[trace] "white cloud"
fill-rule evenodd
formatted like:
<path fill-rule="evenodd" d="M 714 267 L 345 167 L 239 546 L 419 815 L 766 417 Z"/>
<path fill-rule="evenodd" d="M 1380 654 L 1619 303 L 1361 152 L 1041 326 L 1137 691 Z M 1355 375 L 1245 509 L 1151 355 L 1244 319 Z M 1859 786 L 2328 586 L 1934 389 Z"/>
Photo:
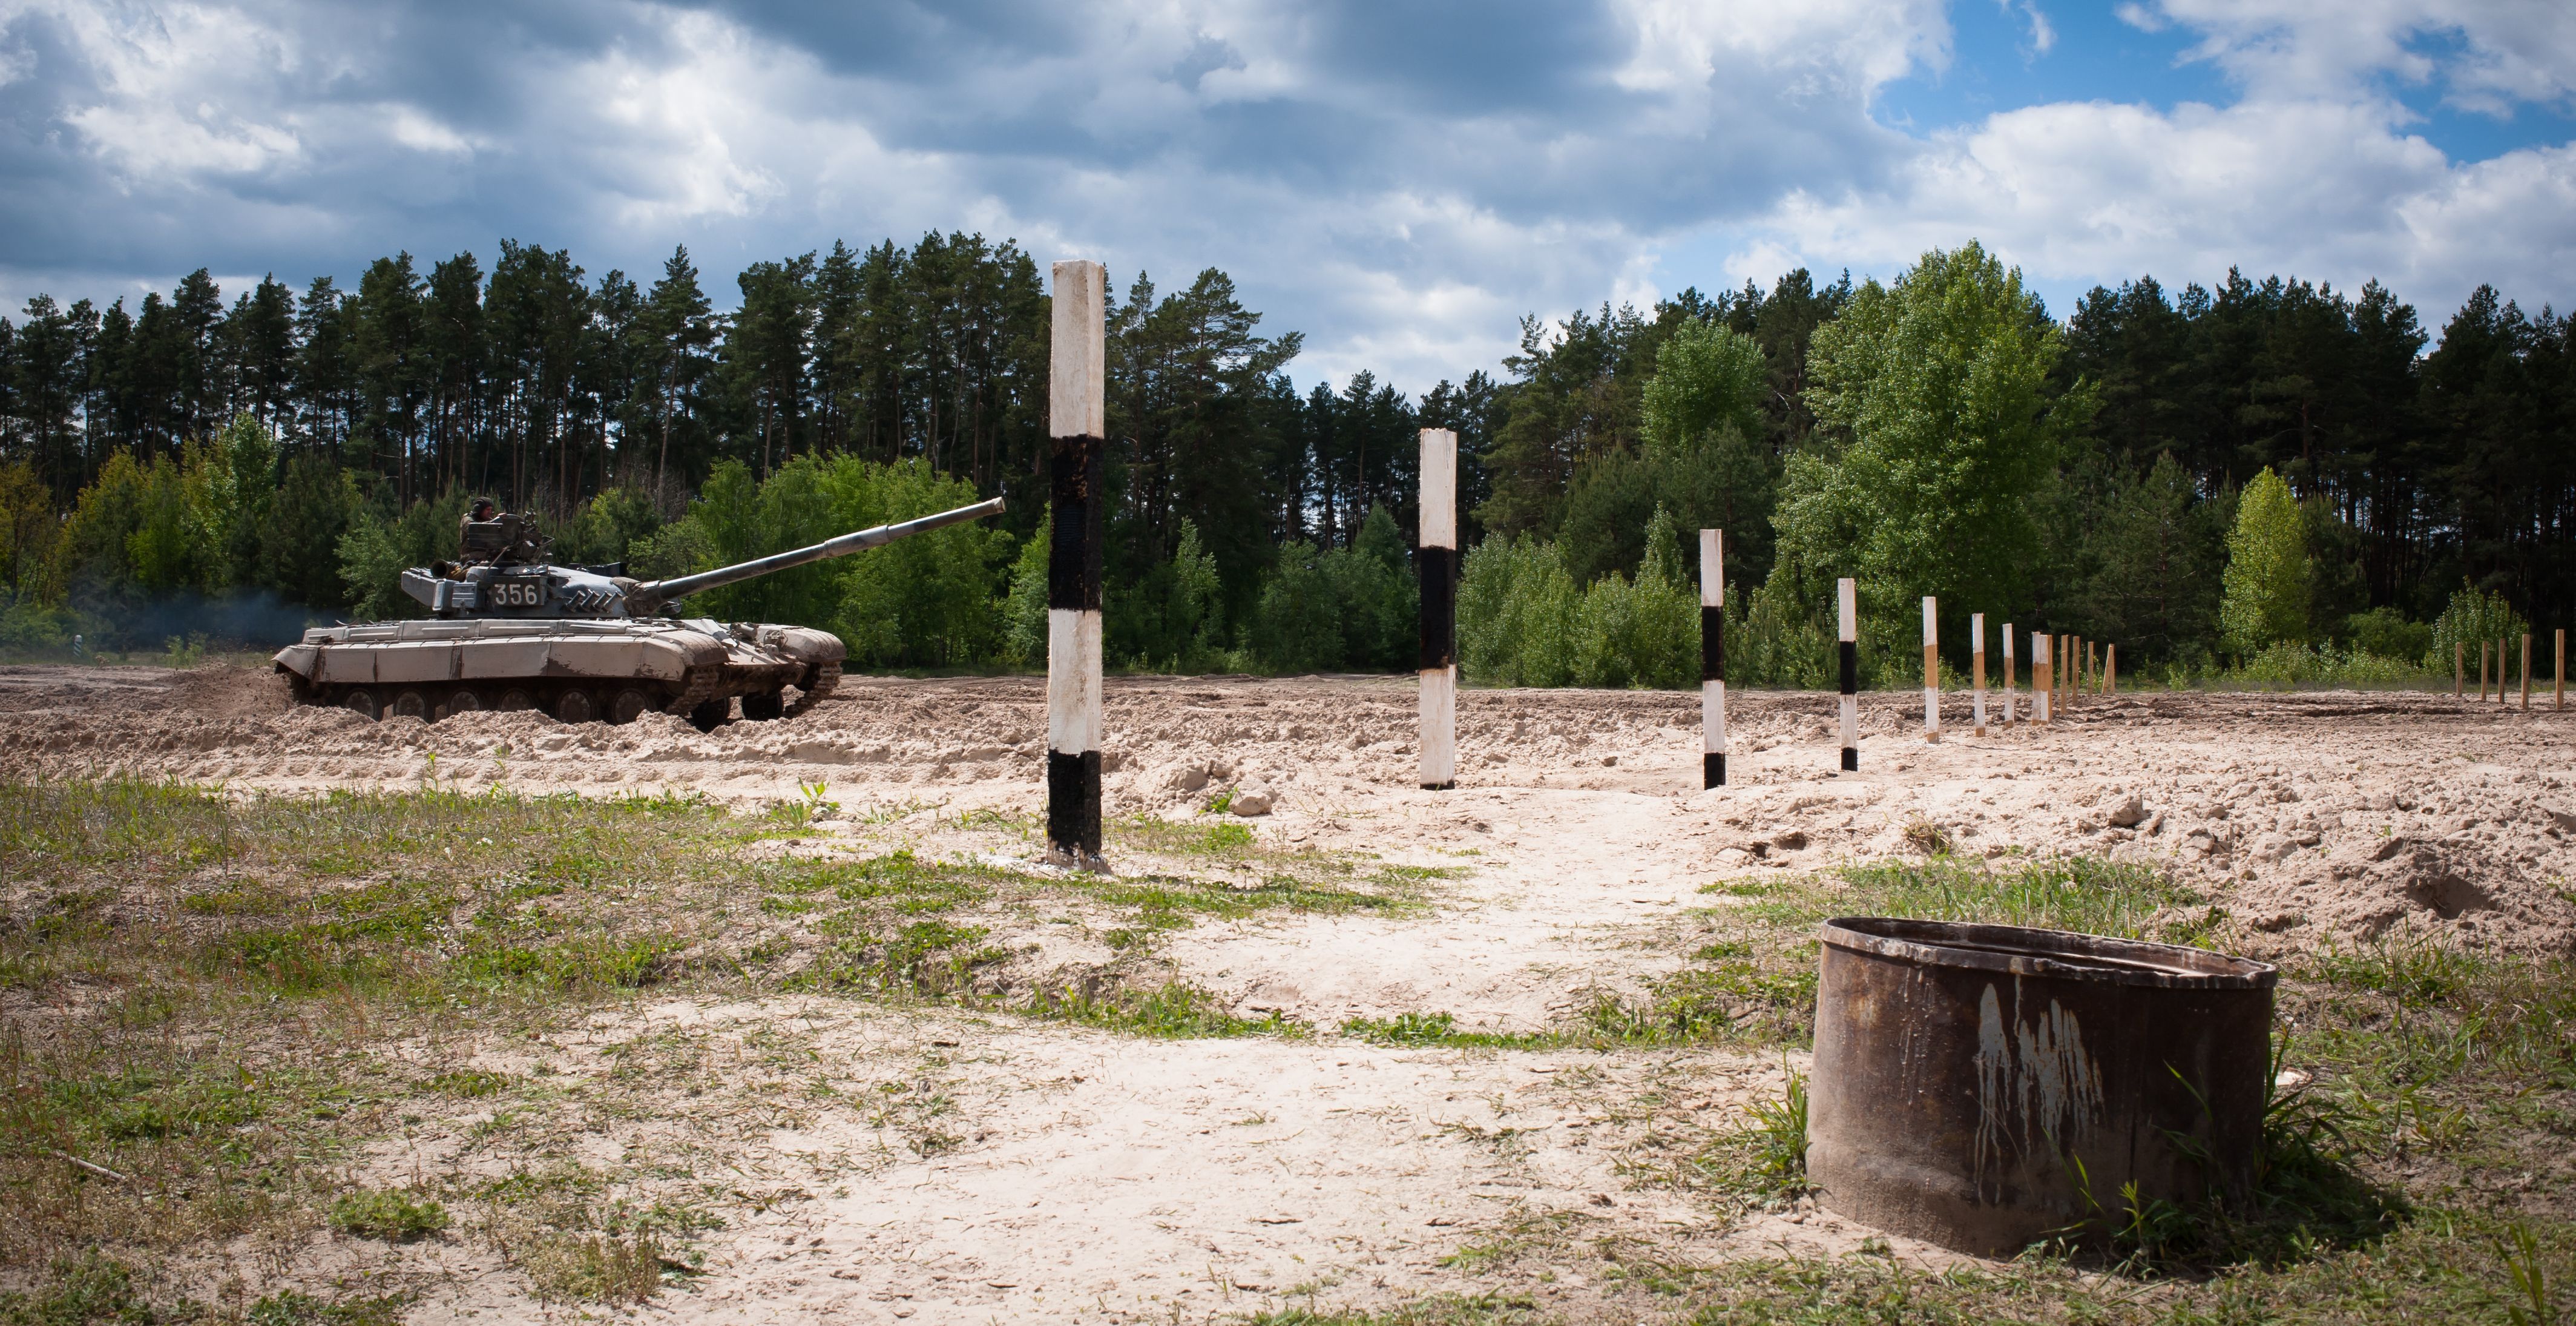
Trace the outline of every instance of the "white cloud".
<path fill-rule="evenodd" d="M 1889 275 L 1928 249 L 1977 237 L 2042 281 L 2077 284 L 2154 273 L 2171 282 L 2212 279 L 2231 266 L 2329 280 L 2349 289 L 2375 277 L 2422 303 L 2453 302 L 2481 281 L 2543 297 L 2564 296 L 2576 229 L 2576 149 L 2523 149 L 2484 163 L 2454 165 L 2431 143 L 2393 130 L 2382 107 L 2309 101 L 2180 106 L 2170 113 L 2111 103 L 2056 104 L 1996 115 L 1972 129 L 1940 134 L 1889 189 L 1829 196 L 1795 191 L 1755 233 L 1788 251 Z"/>
<path fill-rule="evenodd" d="M 523 0 L 489 11 L 424 0 L 0 0 L 0 155 L 11 175 L 0 193 L 0 285 L 76 296 L 196 268 L 351 276 L 376 253 L 489 251 L 503 235 L 569 249 L 587 269 L 647 272 L 685 241 L 719 302 L 747 261 L 957 227 L 1019 240 L 1035 257 L 1098 256 L 1122 282 L 1147 268 L 1167 291 L 1209 265 L 1229 270 L 1268 331 L 1308 332 L 1300 379 L 1371 369 L 1411 390 L 1493 364 L 1515 344 L 1518 316 L 1771 278 L 1794 264 L 1891 272 L 1927 248 L 1980 236 L 2060 287 L 2140 273 L 2207 278 L 2234 264 L 2353 282 L 2377 274 L 2428 305 L 2492 278 L 2532 303 L 2570 295 L 2573 166 L 2564 147 L 2457 164 L 2417 137 L 2389 86 L 2432 87 L 2463 107 L 2565 105 L 2576 82 L 2576 25 L 2563 6 L 2507 0 L 2132 0 L 2117 12 L 2132 27 L 2185 29 L 2244 94 L 2233 106 L 2054 103 L 1913 137 L 1873 121 L 1869 108 L 1892 80 L 1949 64 L 1953 37 L 1942 0 L 1600 0 L 1602 8 L 1509 0 L 1447 18 L 1373 0 L 1085 0 L 992 17 L 977 31 L 926 5 L 910 26 L 845 17 L 783 21 L 773 9 Z M 2004 5 L 2040 53 L 2065 50 L 2037 0 L 1956 0 Z"/>
<path fill-rule="evenodd" d="M 2157 0 L 2158 17 L 2205 33 L 2194 55 L 2220 64 L 2255 99 L 2319 98 L 2346 99 L 2367 95 L 2382 76 L 2417 85 L 2439 82 L 2454 104 L 2501 114 L 2515 102 L 2568 104 L 2576 95 L 2576 8 L 2557 0 Z"/>
<path fill-rule="evenodd" d="M 390 110 L 389 133 L 395 142 L 418 151 L 450 155 L 464 155 L 474 151 L 474 141 L 445 124 L 413 107 L 397 106 Z"/>

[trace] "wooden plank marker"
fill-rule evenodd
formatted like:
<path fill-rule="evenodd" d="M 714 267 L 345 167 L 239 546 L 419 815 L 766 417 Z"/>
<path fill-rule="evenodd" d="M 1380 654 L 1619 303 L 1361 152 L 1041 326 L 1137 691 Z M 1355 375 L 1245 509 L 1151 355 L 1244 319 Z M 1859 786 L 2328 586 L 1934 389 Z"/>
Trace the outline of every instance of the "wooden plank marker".
<path fill-rule="evenodd" d="M 2105 696 L 2116 694 L 2116 643 L 2105 645 L 2103 677 L 2101 691 Z"/>
<path fill-rule="evenodd" d="M 2520 707 L 2522 711 L 2528 712 L 2530 707 L 2531 634 L 2527 632 L 2521 637 L 2520 654 L 2520 682 L 2519 691 Z"/>
<path fill-rule="evenodd" d="M 1724 581 L 1721 529 L 1700 530 L 1702 716 L 1703 720 L 1703 789 L 1725 785 L 1727 748 L 1723 638 Z"/>
<path fill-rule="evenodd" d="M 1424 428 L 1420 433 L 1420 469 L 1419 568 L 1421 585 L 1419 623 L 1419 770 L 1421 786 L 1432 791 L 1455 788 L 1455 723 L 1456 689 L 1455 608 L 1458 561 L 1455 486 L 1457 445 L 1454 430 Z"/>
<path fill-rule="evenodd" d="M 2566 651 L 2566 630 L 2559 627 L 2556 632 L 2555 708 L 2562 711 L 2564 707 L 2564 694 Z"/>
<path fill-rule="evenodd" d="M 1856 582 L 1851 578 L 1840 578 L 1838 584 L 1841 771 L 1858 770 L 1857 633 Z"/>
<path fill-rule="evenodd" d="M 1054 262 L 1049 406 L 1052 534 L 1049 575 L 1047 832 L 1050 857 L 1080 869 L 1102 869 L 1102 619 L 1103 519 L 1106 504 L 1104 352 L 1105 269 L 1098 262 Z"/>
<path fill-rule="evenodd" d="M 2016 666 L 2013 623 L 2003 623 L 2001 633 L 2002 655 L 2002 724 L 2007 728 L 2016 722 L 2015 708 Z"/>
<path fill-rule="evenodd" d="M 1987 722 L 1985 676 L 1986 653 L 1982 612 L 1971 617 L 1972 646 L 1971 650 L 1972 718 L 1974 735 L 1980 737 L 1986 736 Z"/>
<path fill-rule="evenodd" d="M 1937 598 L 1927 595 L 1922 598 L 1924 682 L 1924 713 L 1925 741 L 1935 745 L 1940 741 L 1939 714 Z"/>

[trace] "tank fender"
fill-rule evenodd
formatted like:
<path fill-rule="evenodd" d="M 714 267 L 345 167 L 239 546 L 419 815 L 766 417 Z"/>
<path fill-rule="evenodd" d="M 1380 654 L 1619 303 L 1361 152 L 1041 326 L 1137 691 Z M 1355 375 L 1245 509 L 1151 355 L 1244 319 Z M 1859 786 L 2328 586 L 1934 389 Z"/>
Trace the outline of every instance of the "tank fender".
<path fill-rule="evenodd" d="M 757 628 L 756 637 L 758 645 L 808 665 L 842 662 L 846 656 L 846 645 L 837 635 L 817 629 L 789 626 L 763 625 Z"/>
<path fill-rule="evenodd" d="M 273 656 L 274 666 L 309 681 L 314 678 L 320 650 L 309 644 L 296 644 L 280 650 Z"/>
<path fill-rule="evenodd" d="M 697 644 L 676 633 L 666 632 L 644 637 L 627 635 L 554 640 L 549 645 L 545 676 L 620 679 L 647 679 L 679 684 L 691 665 L 702 661 Z M 710 652 L 721 658 L 719 646 Z"/>

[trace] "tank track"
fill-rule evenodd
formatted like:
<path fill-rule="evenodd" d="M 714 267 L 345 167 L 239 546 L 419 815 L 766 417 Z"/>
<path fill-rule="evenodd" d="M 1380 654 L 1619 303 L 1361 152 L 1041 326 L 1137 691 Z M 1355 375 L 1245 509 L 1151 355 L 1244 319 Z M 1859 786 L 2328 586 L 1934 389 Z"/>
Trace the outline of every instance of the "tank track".
<path fill-rule="evenodd" d="M 791 718 L 807 712 L 835 689 L 841 676 L 841 664 L 836 661 L 816 665 L 815 674 L 808 685 L 803 688 L 798 699 L 783 710 L 782 718 Z"/>
<path fill-rule="evenodd" d="M 663 707 L 663 712 L 687 718 L 695 708 L 713 698 L 721 682 L 721 669 L 717 667 L 701 667 L 688 670 L 681 690 L 677 696 Z"/>

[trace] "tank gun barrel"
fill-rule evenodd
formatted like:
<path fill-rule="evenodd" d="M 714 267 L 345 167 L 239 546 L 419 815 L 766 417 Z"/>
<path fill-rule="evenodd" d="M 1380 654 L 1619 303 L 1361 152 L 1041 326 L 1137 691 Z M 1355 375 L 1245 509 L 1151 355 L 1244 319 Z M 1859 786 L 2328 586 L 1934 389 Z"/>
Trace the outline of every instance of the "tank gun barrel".
<path fill-rule="evenodd" d="M 691 575 L 642 583 L 627 592 L 627 602 L 638 611 L 649 611 L 697 592 L 729 585 L 786 569 L 871 549 L 914 534 L 1001 513 L 1005 509 L 1004 499 L 997 497 L 983 502 L 902 522 L 878 526 L 830 539 L 821 543 Z"/>

